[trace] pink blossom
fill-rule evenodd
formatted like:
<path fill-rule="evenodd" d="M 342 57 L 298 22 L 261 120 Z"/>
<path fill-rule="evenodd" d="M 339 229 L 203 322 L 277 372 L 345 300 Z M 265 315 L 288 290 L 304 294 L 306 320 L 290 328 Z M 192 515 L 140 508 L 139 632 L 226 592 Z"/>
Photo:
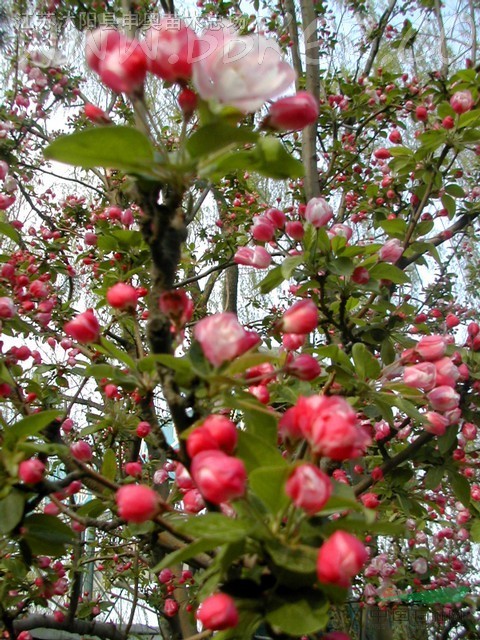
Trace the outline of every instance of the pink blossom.
<path fill-rule="evenodd" d="M 200 344 L 206 357 L 213 365 L 217 367 L 224 363 L 232 360 L 259 343 L 259 338 L 255 332 L 248 332 L 240 325 L 235 314 L 228 312 L 213 315 L 200 320 L 196 325 L 194 329 L 194 335 L 196 339 Z"/>
<path fill-rule="evenodd" d="M 222 593 L 218 593 L 206 598 L 201 604 L 196 614 L 196 618 L 200 621 L 205 629 L 215 630 L 223 630 L 237 626 L 239 619 L 239 615 L 234 601 L 229 595 Z"/>
<path fill-rule="evenodd" d="M 91 309 L 79 314 L 64 325 L 64 331 L 80 343 L 85 344 L 98 341 L 100 334 L 100 325 L 92 309 Z"/>
<path fill-rule="evenodd" d="M 311 300 L 300 300 L 292 305 L 284 314 L 278 323 L 277 327 L 281 332 L 297 334 L 306 334 L 317 328 L 318 322 L 318 310 L 316 304 Z"/>
<path fill-rule="evenodd" d="M 459 404 L 460 400 L 459 394 L 455 392 L 453 388 L 449 386 L 439 386 L 428 393 L 427 397 L 434 411 L 445 412 L 457 408 Z"/>
<path fill-rule="evenodd" d="M 167 16 L 149 28 L 146 33 L 143 48 L 147 56 L 149 71 L 161 78 L 169 82 L 187 81 L 191 78 L 193 61 L 199 54 L 198 40 L 194 31 L 185 25 L 184 21 L 172 19 L 172 16 Z"/>
<path fill-rule="evenodd" d="M 108 289 L 106 296 L 107 301 L 110 306 L 116 309 L 122 310 L 135 309 L 138 301 L 138 292 L 136 288 L 126 283 L 119 282 Z"/>
<path fill-rule="evenodd" d="M 403 253 L 403 246 L 400 240 L 395 238 L 389 240 L 383 245 L 379 251 L 379 256 L 382 261 L 390 263 L 396 263 Z"/>
<path fill-rule="evenodd" d="M 317 575 L 320 582 L 328 584 L 333 584 L 345 588 L 349 586 L 352 578 L 359 572 L 365 563 L 368 557 L 367 549 L 356 537 L 344 531 L 338 530 L 323 544 L 318 553 L 317 560 Z"/>
<path fill-rule="evenodd" d="M 436 371 L 436 384 L 440 386 L 444 385 L 454 387 L 460 376 L 460 373 L 458 368 L 448 356 L 435 361 L 434 364 Z"/>
<path fill-rule="evenodd" d="M 316 228 L 324 227 L 333 217 L 333 211 L 332 209 L 325 199 L 319 197 L 310 199 L 306 206 L 305 215 L 305 219 L 309 222 Z"/>
<path fill-rule="evenodd" d="M 311 515 L 315 514 L 323 508 L 330 498 L 332 491 L 332 484 L 330 478 L 323 472 L 312 464 L 303 464 L 295 468 L 295 469 L 288 479 L 285 486 L 285 492 L 296 506 Z"/>
<path fill-rule="evenodd" d="M 243 496 L 245 492 L 247 476 L 245 467 L 242 461 L 237 458 L 228 455 L 218 450 L 201 451 L 193 458 L 191 466 L 191 475 L 204 498 L 214 504 L 219 504 Z"/>
<path fill-rule="evenodd" d="M 271 257 L 264 247 L 260 246 L 256 246 L 252 248 L 248 247 L 240 247 L 236 252 L 234 256 L 234 262 L 241 265 L 250 266 L 260 269 L 267 269 L 271 262 Z"/>
<path fill-rule="evenodd" d="M 45 472 L 45 464 L 40 460 L 36 458 L 32 458 L 22 461 L 19 465 L 18 474 L 23 483 L 30 484 L 36 484 L 42 480 Z"/>
<path fill-rule="evenodd" d="M 318 377 L 321 372 L 321 367 L 317 359 L 310 355 L 304 353 L 295 357 L 286 365 L 285 369 L 289 374 L 294 376 L 301 380 L 311 381 Z"/>
<path fill-rule="evenodd" d="M 445 355 L 447 346 L 445 338 L 439 335 L 429 335 L 421 338 L 415 348 L 416 353 L 424 360 L 432 362 L 441 358 Z"/>
<path fill-rule="evenodd" d="M 145 485 L 135 485 L 126 485 L 117 490 L 115 497 L 119 516 L 125 520 L 138 523 L 147 521 L 153 517 L 157 511 L 158 507 L 158 496 L 151 488 Z"/>
<path fill-rule="evenodd" d="M 300 130 L 313 123 L 317 120 L 319 113 L 319 109 L 318 102 L 313 95 L 305 91 L 299 91 L 294 96 L 290 96 L 280 99 L 271 106 L 265 122 L 268 126 L 281 131 L 295 131 Z"/>
<path fill-rule="evenodd" d="M 436 369 L 434 364 L 430 362 L 424 362 L 404 368 L 404 382 L 406 386 L 422 389 L 426 391 L 433 389 L 436 383 Z"/>
<path fill-rule="evenodd" d="M 254 113 L 268 100 L 277 96 L 288 89 L 295 79 L 295 73 L 291 66 L 283 60 L 281 50 L 275 42 L 259 35 L 238 36 L 231 25 L 224 23 L 222 29 L 207 29 L 199 39 L 200 54 L 193 65 L 193 83 L 203 100 L 215 100 L 221 104 L 233 106 L 244 113 Z"/>
<path fill-rule="evenodd" d="M 474 105 L 474 101 L 471 93 L 468 89 L 463 91 L 458 91 L 454 93 L 450 100 L 450 104 L 454 111 L 458 114 L 462 114 L 472 109 Z"/>
<path fill-rule="evenodd" d="M 16 314 L 16 308 L 14 303 L 12 299 L 8 297 L 0 297 L 0 319 L 8 319 L 14 317 Z"/>

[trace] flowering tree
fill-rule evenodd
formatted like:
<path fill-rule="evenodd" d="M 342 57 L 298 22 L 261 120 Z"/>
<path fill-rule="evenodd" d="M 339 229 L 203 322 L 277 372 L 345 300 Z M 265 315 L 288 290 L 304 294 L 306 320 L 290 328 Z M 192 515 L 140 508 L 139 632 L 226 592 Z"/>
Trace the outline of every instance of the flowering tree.
<path fill-rule="evenodd" d="M 0 317 L 2 321 L 0 502 L 1 560 L 0 615 L 5 637 L 28 639 L 35 628 L 44 627 L 117 640 L 136 635 L 137 608 L 149 609 L 165 638 L 251 638 L 260 629 L 270 637 L 346 639 L 346 629 L 331 630 L 330 611 L 349 596 L 386 607 L 417 591 L 434 591 L 430 601 L 463 608 L 463 637 L 475 637 L 469 539 L 479 540 L 477 442 L 480 331 L 472 302 L 452 275 L 471 266 L 479 205 L 480 110 L 476 4 L 462 2 L 456 11 L 469 20 L 454 23 L 438 3 L 390 3 L 381 9 L 353 3 L 334 13 L 326 3 L 198 3 L 198 23 L 177 16 L 172 2 L 43 2 L 10 3 L 4 12 L 5 88 L 0 126 L 2 237 Z M 106 622 L 115 596 L 129 599 L 126 619 Z M 422 49 L 435 46 L 435 64 L 428 69 Z M 75 61 L 80 39 L 86 50 L 86 67 Z M 92 571 L 101 576 L 102 591 L 92 592 Z"/>

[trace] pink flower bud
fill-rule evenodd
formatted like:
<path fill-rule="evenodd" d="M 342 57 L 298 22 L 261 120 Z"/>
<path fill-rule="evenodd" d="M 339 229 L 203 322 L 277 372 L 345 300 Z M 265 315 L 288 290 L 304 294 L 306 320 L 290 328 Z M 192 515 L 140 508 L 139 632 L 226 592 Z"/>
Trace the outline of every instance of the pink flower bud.
<path fill-rule="evenodd" d="M 36 484 L 42 480 L 44 476 L 45 470 L 45 464 L 40 460 L 36 458 L 31 458 L 31 459 L 23 461 L 19 464 L 18 474 L 23 483 L 30 484 Z"/>
<path fill-rule="evenodd" d="M 98 238 L 96 234 L 92 232 L 86 232 L 84 237 L 84 241 L 87 246 L 94 246 L 97 244 Z"/>
<path fill-rule="evenodd" d="M 306 204 L 305 219 L 309 222 L 316 228 L 324 227 L 333 217 L 333 210 L 324 198 L 313 198 Z"/>
<path fill-rule="evenodd" d="M 192 300 L 183 289 L 177 289 L 164 292 L 160 295 L 159 306 L 160 310 L 169 318 L 176 327 L 183 327 L 186 323 L 190 321 L 193 315 L 194 307 Z"/>
<path fill-rule="evenodd" d="M 367 508 L 371 509 L 375 509 L 379 506 L 380 502 L 380 501 L 377 494 L 372 492 L 369 492 L 364 494 L 360 496 L 360 499 L 363 505 Z"/>
<path fill-rule="evenodd" d="M 211 364 L 217 367 L 224 363 L 232 360 L 243 353 L 254 347 L 260 340 L 258 336 L 255 332 L 248 332 L 242 327 L 233 313 L 226 312 L 212 315 L 201 320 L 197 323 L 194 329 L 194 337 L 200 344 L 205 356 Z"/>
<path fill-rule="evenodd" d="M 439 386 L 428 393 L 427 397 L 434 411 L 444 412 L 449 411 L 458 407 L 460 400 L 459 394 L 455 392 L 453 388 L 449 386 Z"/>
<path fill-rule="evenodd" d="M 84 113 L 86 117 L 91 121 L 97 124 L 110 124 L 111 120 L 103 110 L 97 106 L 90 103 L 86 103 L 84 107 Z"/>
<path fill-rule="evenodd" d="M 129 475 L 133 477 L 140 477 L 142 474 L 142 464 L 139 462 L 129 462 L 124 465 L 125 472 Z"/>
<path fill-rule="evenodd" d="M 245 466 L 241 460 L 227 455 L 221 451 L 213 450 L 211 451 L 204 451 L 195 456 L 192 461 L 191 468 L 191 475 L 201 493 L 205 499 L 215 504 L 219 504 L 243 496 L 245 492 L 247 479 Z"/>
<path fill-rule="evenodd" d="M 383 245 L 379 251 L 379 257 L 382 261 L 394 264 L 396 263 L 403 253 L 403 246 L 400 240 L 395 238 L 389 240 Z"/>
<path fill-rule="evenodd" d="M 166 568 L 162 570 L 161 570 L 158 577 L 161 584 L 166 584 L 173 580 L 174 576 L 173 572 L 170 569 Z"/>
<path fill-rule="evenodd" d="M 454 387 L 460 376 L 459 370 L 449 357 L 444 357 L 435 361 L 434 364 L 436 371 L 436 383 L 439 387 L 444 385 Z"/>
<path fill-rule="evenodd" d="M 150 434 L 151 430 L 151 426 L 149 422 L 145 421 L 141 421 L 137 426 L 136 429 L 136 433 L 138 437 L 143 438 L 147 437 Z"/>
<path fill-rule="evenodd" d="M 178 103 L 180 108 L 183 113 L 185 118 L 189 119 L 194 112 L 198 104 L 198 95 L 193 91 L 185 86 L 181 91 L 178 97 Z"/>
<path fill-rule="evenodd" d="M 16 308 L 14 303 L 12 299 L 8 297 L 0 297 L 0 319 L 10 319 L 16 315 Z"/>
<path fill-rule="evenodd" d="M 265 405 L 269 403 L 270 399 L 270 394 L 266 385 L 264 384 L 260 384 L 256 385 L 252 385 L 248 387 L 248 392 L 252 395 L 261 403 Z"/>
<path fill-rule="evenodd" d="M 235 263 L 260 269 L 267 269 L 271 262 L 271 257 L 264 247 L 260 246 L 256 246 L 252 248 L 248 247 L 240 247 L 236 252 L 233 259 Z"/>
<path fill-rule="evenodd" d="M 420 356 L 424 360 L 432 362 L 441 358 L 445 355 L 447 346 L 445 338 L 439 335 L 430 335 L 422 337 L 415 347 L 415 350 Z"/>
<path fill-rule="evenodd" d="M 107 301 L 110 306 L 116 309 L 122 310 L 135 309 L 138 301 L 138 292 L 136 288 L 126 283 L 119 282 L 108 289 L 106 296 Z"/>
<path fill-rule="evenodd" d="M 474 441 L 477 435 L 477 427 L 472 423 L 466 422 L 463 426 L 461 432 L 466 441 Z"/>
<path fill-rule="evenodd" d="M 64 331 L 70 336 L 79 342 L 85 344 L 98 341 L 100 334 L 100 326 L 98 321 L 93 312 L 94 311 L 90 309 L 80 314 L 64 325 Z"/>
<path fill-rule="evenodd" d="M 205 629 L 215 630 L 223 630 L 237 626 L 239 619 L 239 615 L 234 600 L 226 594 L 222 593 L 218 593 L 208 597 L 202 602 L 196 614 L 196 618 L 200 621 Z"/>
<path fill-rule="evenodd" d="M 119 46 L 123 37 L 121 33 L 115 29 L 107 26 L 102 26 L 92 32 L 87 32 L 86 43 L 86 60 L 89 67 L 98 73 L 101 63 L 104 59 L 107 52 Z"/>
<path fill-rule="evenodd" d="M 204 509 L 206 505 L 200 492 L 196 488 L 188 491 L 184 494 L 182 499 L 184 511 L 188 513 L 195 514 L 199 512 Z"/>
<path fill-rule="evenodd" d="M 430 411 L 425 414 L 427 422 L 424 426 L 426 431 L 435 435 L 440 436 L 444 435 L 449 424 L 449 420 L 442 415 L 434 411 Z"/>
<path fill-rule="evenodd" d="M 458 114 L 462 114 L 472 109 L 474 105 L 474 101 L 471 92 L 467 90 L 455 92 L 450 100 L 450 104 L 453 110 Z"/>
<path fill-rule="evenodd" d="M 304 227 L 302 222 L 298 221 L 288 221 L 285 226 L 286 234 L 294 240 L 300 240 L 304 237 L 305 231 Z"/>
<path fill-rule="evenodd" d="M 148 68 L 150 72 L 169 82 L 188 81 L 192 75 L 192 62 L 199 54 L 198 40 L 194 31 L 188 27 L 181 21 L 166 17 L 158 23 L 150 27 L 145 34 L 144 49 L 148 59 Z"/>
<path fill-rule="evenodd" d="M 317 575 L 320 582 L 328 584 L 333 584 L 341 587 L 348 588 L 352 579 L 361 569 L 367 560 L 368 556 L 367 550 L 363 544 L 354 536 L 346 532 L 338 530 L 323 544 L 318 553 L 317 560 Z"/>
<path fill-rule="evenodd" d="M 206 418 L 201 426 L 209 432 L 217 444 L 217 448 L 218 448 L 227 454 L 232 454 L 236 447 L 238 438 L 238 433 L 235 423 L 226 417 L 221 415 L 213 414 Z"/>
<path fill-rule="evenodd" d="M 132 484 L 123 486 L 117 490 L 115 497 L 117 505 L 119 517 L 132 522 L 140 523 L 151 519 L 156 513 L 158 509 L 158 496 L 152 489 L 144 485 L 136 485 Z"/>
<path fill-rule="evenodd" d="M 6 175 L 7 176 L 9 170 L 9 166 L 6 161 L 0 160 L 0 180 L 5 180 Z"/>
<path fill-rule="evenodd" d="M 273 223 L 265 216 L 258 216 L 254 218 L 252 227 L 251 228 L 251 232 L 254 239 L 258 242 L 263 242 L 261 243 L 270 242 L 274 238 L 275 234 L 275 227 Z"/>
<path fill-rule="evenodd" d="M 309 93 L 305 91 L 299 91 L 296 95 L 283 98 L 277 101 L 271 106 L 266 119 L 266 124 L 275 129 L 281 131 L 295 131 L 300 130 L 313 123 L 317 120 L 319 113 L 319 108 L 317 100 Z"/>
<path fill-rule="evenodd" d="M 451 313 L 447 314 L 447 315 L 445 320 L 447 328 L 451 329 L 459 325 L 460 321 L 457 316 Z"/>
<path fill-rule="evenodd" d="M 164 608 L 164 612 L 167 617 L 173 617 L 178 613 L 179 607 L 177 601 L 171 598 L 167 598 L 165 599 Z"/>
<path fill-rule="evenodd" d="M 91 460 L 93 456 L 92 450 L 90 446 L 85 440 L 80 440 L 72 444 L 70 448 L 70 452 L 74 458 L 80 461 L 86 462 Z"/>
<path fill-rule="evenodd" d="M 187 452 L 190 458 L 192 458 L 202 451 L 217 450 L 219 449 L 217 442 L 208 430 L 201 426 L 194 429 L 187 437 L 186 446 Z"/>
<path fill-rule="evenodd" d="M 308 354 L 300 354 L 289 362 L 285 368 L 286 372 L 296 377 L 301 380 L 311 381 L 318 377 L 321 372 L 321 367 L 317 360 L 312 356 Z"/>
<path fill-rule="evenodd" d="M 318 322 L 318 310 L 316 304 L 311 300 L 300 300 L 292 305 L 284 314 L 278 323 L 277 327 L 281 332 L 297 334 L 306 334 L 317 328 Z"/>
<path fill-rule="evenodd" d="M 425 574 L 428 570 L 428 565 L 426 559 L 422 557 L 419 557 L 421 558 L 417 558 L 412 564 L 412 567 L 415 572 L 421 575 Z"/>
<path fill-rule="evenodd" d="M 124 93 L 131 94 L 142 87 L 147 73 L 147 60 L 141 44 L 135 39 L 122 38 L 118 46 L 106 52 L 104 59 L 100 62 L 99 71 L 100 79 L 104 84 L 117 93 Z"/>
<path fill-rule="evenodd" d="M 404 368 L 404 382 L 407 386 L 421 389 L 428 391 L 434 388 L 436 383 L 436 369 L 434 364 L 430 362 L 424 362 Z"/>
<path fill-rule="evenodd" d="M 391 153 L 388 148 L 384 148 L 383 147 L 376 150 L 375 150 L 374 154 L 374 158 L 383 160 L 387 159 L 391 157 Z"/>
<path fill-rule="evenodd" d="M 295 469 L 288 479 L 285 486 L 285 492 L 291 499 L 295 506 L 303 510 L 311 516 L 321 510 L 327 504 L 332 492 L 332 484 L 330 478 L 323 472 L 312 464 L 303 464 Z"/>
<path fill-rule="evenodd" d="M 278 229 L 284 228 L 286 221 L 286 217 L 284 213 L 278 209 L 274 208 L 270 208 L 265 213 L 265 217 Z"/>
<path fill-rule="evenodd" d="M 0 194 L 0 210 L 5 210 L 9 208 L 9 207 L 13 205 L 16 199 L 14 195 L 10 195 Z"/>
<path fill-rule="evenodd" d="M 291 334 L 285 333 L 282 337 L 282 343 L 285 349 L 289 351 L 294 351 L 298 349 L 303 346 L 306 340 L 306 335 L 300 334 Z"/>
<path fill-rule="evenodd" d="M 335 460 L 342 460 L 355 458 L 359 456 L 371 442 L 370 438 L 358 423 L 355 411 L 343 398 L 336 396 L 329 397 L 325 396 L 312 396 L 308 399 L 311 405 L 310 409 L 315 411 L 314 417 L 301 422 L 301 428 L 304 436 L 311 446 L 313 451 L 329 457 Z M 301 411 L 302 404 L 297 402 L 297 410 Z"/>

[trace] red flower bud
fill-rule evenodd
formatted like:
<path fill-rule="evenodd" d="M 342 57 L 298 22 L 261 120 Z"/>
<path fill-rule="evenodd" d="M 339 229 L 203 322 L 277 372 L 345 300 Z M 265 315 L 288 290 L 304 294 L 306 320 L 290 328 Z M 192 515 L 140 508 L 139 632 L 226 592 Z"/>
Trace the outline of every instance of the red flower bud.
<path fill-rule="evenodd" d="M 319 108 L 317 100 L 309 93 L 305 91 L 299 91 L 296 95 L 283 98 L 272 104 L 266 119 L 266 124 L 270 127 L 282 131 L 295 131 L 300 130 L 313 123 L 317 120 L 319 113 Z"/>
<path fill-rule="evenodd" d="M 196 614 L 196 617 L 206 629 L 215 630 L 222 630 L 235 627 L 239 621 L 239 615 L 234 600 L 226 594 L 220 593 L 208 597 L 201 604 Z"/>
<path fill-rule="evenodd" d="M 119 516 L 128 521 L 139 523 L 149 520 L 154 516 L 158 509 L 158 496 L 152 489 L 144 485 L 134 485 L 132 484 L 123 486 L 117 490 L 115 497 Z"/>
<path fill-rule="evenodd" d="M 320 582 L 328 584 L 333 584 L 342 587 L 348 588 L 352 579 L 361 569 L 365 563 L 368 557 L 367 549 L 357 538 L 346 532 L 338 530 L 322 545 L 319 551 L 317 559 L 317 575 Z"/>

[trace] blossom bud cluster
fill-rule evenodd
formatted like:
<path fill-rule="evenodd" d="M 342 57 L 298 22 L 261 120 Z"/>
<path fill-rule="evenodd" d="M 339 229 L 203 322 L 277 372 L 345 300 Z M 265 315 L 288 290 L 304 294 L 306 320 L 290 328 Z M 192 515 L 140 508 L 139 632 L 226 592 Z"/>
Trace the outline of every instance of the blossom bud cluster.
<path fill-rule="evenodd" d="M 460 396 L 455 390 L 456 383 L 462 376 L 461 371 L 450 357 L 446 356 L 447 344 L 446 337 L 439 335 L 429 335 L 421 338 L 417 344 L 412 355 L 421 361 L 405 367 L 403 375 L 404 383 L 408 386 L 420 389 L 426 393 L 431 409 L 426 414 L 427 421 L 424 428 L 431 433 L 441 436 L 445 433 L 448 426 L 457 423 L 461 415 L 459 407 Z"/>

